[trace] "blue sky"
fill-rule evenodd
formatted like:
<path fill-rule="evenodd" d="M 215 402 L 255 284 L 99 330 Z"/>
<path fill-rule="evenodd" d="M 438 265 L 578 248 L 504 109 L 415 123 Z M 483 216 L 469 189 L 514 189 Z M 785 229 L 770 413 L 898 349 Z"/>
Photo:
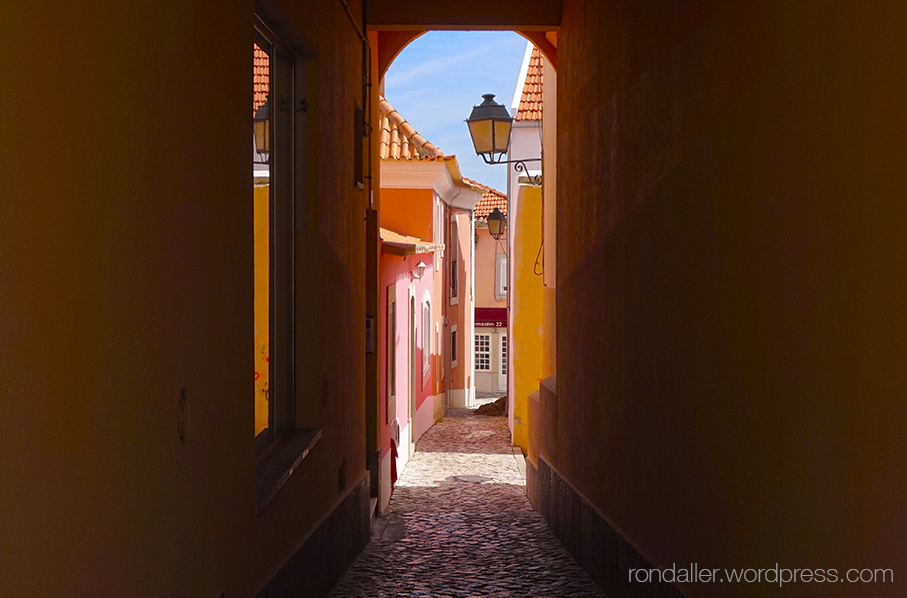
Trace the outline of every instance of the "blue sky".
<path fill-rule="evenodd" d="M 385 94 L 388 101 L 418 132 L 448 155 L 456 155 L 463 175 L 506 193 L 506 165 L 489 166 L 476 156 L 464 121 L 474 105 L 481 103 L 483 93 L 496 94 L 495 100 L 510 108 L 527 43 L 524 38 L 513 32 L 483 31 L 441 31 L 426 33 L 409 44 L 392 63 L 385 77 Z"/>

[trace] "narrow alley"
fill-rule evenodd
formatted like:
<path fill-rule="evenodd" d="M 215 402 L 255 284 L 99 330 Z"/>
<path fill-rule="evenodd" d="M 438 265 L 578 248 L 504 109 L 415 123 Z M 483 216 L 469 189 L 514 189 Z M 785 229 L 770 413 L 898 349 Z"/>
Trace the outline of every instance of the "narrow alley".
<path fill-rule="evenodd" d="M 0 34 L 0 433 L 0 598 L 347 598 L 383 596 L 686 598 L 907 598 L 907 2 L 834 0 L 165 0 L 96 2 L 5 2 Z M 508 394 L 506 418 L 468 413 L 482 392 Z"/>
<path fill-rule="evenodd" d="M 472 409 L 453 409 L 421 438 L 413 457 L 403 471 L 386 512 L 373 522 L 371 541 L 330 594 L 330 598 L 361 598 L 402 596 L 487 597 L 600 597 L 605 596 L 554 537 L 540 514 L 534 511 L 526 495 L 521 452 L 510 445 L 506 418 L 475 415 Z"/>

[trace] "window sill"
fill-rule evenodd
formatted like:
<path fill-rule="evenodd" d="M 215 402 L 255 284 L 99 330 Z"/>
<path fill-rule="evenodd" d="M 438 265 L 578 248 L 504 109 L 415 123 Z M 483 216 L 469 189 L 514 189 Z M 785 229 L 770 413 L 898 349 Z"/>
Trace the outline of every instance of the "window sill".
<path fill-rule="evenodd" d="M 255 475 L 256 479 L 255 488 L 256 513 L 262 512 L 290 477 L 302 461 L 310 452 L 322 435 L 322 430 L 310 428 L 299 428 L 291 431 L 278 443 L 267 457 L 256 466 Z"/>

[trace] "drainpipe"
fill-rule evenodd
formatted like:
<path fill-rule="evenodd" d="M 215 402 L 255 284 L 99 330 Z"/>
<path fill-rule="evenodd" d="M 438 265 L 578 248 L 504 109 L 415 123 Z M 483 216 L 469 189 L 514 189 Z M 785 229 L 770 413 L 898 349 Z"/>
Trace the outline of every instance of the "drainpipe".
<path fill-rule="evenodd" d="M 451 403 L 450 372 L 450 357 L 449 352 L 450 348 L 449 327 L 449 305 L 450 273 L 449 269 L 450 241 L 450 218 L 449 205 L 442 200 L 442 223 L 443 237 L 445 241 L 445 259 L 441 261 L 443 270 L 441 300 L 444 331 L 442 335 L 444 347 L 441 352 L 444 375 L 446 408 L 450 409 Z"/>
<path fill-rule="evenodd" d="M 468 328 L 467 341 L 466 346 L 469 350 L 468 360 L 469 364 L 470 394 L 469 405 L 475 407 L 476 382 L 475 377 L 475 301 L 474 297 L 475 281 L 475 247 L 474 243 L 469 241 L 470 253 L 470 284 L 469 311 L 466 317 L 471 319 L 472 325 Z M 470 241 L 474 239 L 476 232 L 474 218 L 474 210 L 470 210 L 468 214 L 470 224 L 469 237 Z"/>

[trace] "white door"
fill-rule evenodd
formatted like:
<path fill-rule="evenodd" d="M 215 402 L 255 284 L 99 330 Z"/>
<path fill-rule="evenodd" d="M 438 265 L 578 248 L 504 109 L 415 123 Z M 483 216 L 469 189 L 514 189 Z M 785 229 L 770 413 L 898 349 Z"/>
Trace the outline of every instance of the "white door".
<path fill-rule="evenodd" d="M 506 333 L 500 333 L 498 336 L 498 354 L 499 358 L 498 371 L 498 389 L 502 392 L 507 392 L 508 364 L 508 338 Z"/>

